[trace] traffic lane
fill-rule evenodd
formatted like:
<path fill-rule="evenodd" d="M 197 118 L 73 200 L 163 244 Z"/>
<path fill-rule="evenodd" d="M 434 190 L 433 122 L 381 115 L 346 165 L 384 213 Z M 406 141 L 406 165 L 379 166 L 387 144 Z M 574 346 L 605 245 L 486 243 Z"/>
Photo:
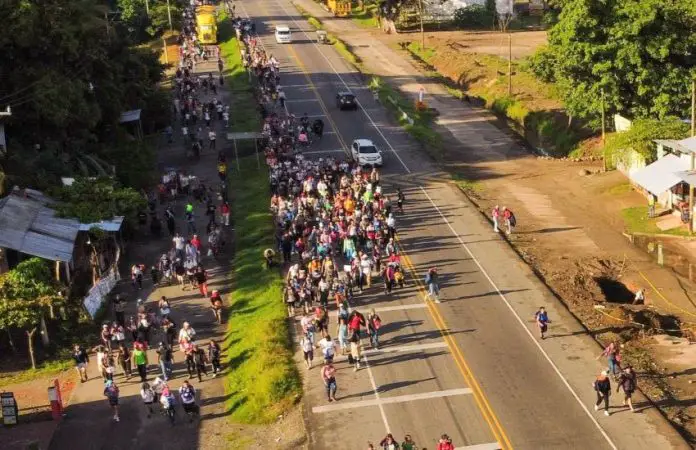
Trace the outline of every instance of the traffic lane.
<path fill-rule="evenodd" d="M 358 89 L 353 92 L 359 101 L 362 126 L 357 128 L 349 126 L 355 124 L 355 121 L 348 122 L 341 130 L 346 136 L 361 134 L 370 138 L 387 153 L 394 162 L 385 168 L 385 173 L 407 173 L 411 171 L 421 171 L 430 172 L 435 170 L 428 157 L 422 153 L 421 147 L 399 126 L 394 124 L 389 111 L 376 100 L 369 89 Z M 296 45 L 297 53 L 303 62 L 304 69 L 311 74 L 314 84 L 325 100 L 335 98 L 336 93 L 356 85 L 364 85 L 365 80 L 352 66 L 341 57 L 332 46 L 317 44 L 313 41 L 306 41 Z M 300 17 L 297 21 L 300 29 L 307 29 L 305 20 Z M 296 17 L 289 12 L 288 17 Z M 305 34 L 301 31 L 297 31 L 298 34 Z M 342 126 L 343 122 L 336 120 Z"/>
<path fill-rule="evenodd" d="M 449 266 L 441 275 L 444 281 L 441 289 L 443 302 L 437 306 L 448 324 L 455 324 L 459 327 L 476 329 L 476 332 L 457 334 L 453 336 L 480 384 L 502 426 L 515 448 L 611 448 L 596 427 L 540 353 L 533 342 L 512 315 L 473 260 L 463 250 L 457 240 L 435 210 L 428 208 L 429 200 L 416 188 L 407 193 L 411 198 L 406 213 L 401 219 L 400 237 L 404 248 L 415 265 L 422 268 L 421 273 L 427 268 L 446 262 Z M 504 285 L 504 292 L 512 293 L 521 289 L 513 283 Z M 439 200 L 437 205 L 451 215 L 453 207 Z M 420 245 L 415 253 L 408 250 L 424 241 L 431 245 Z M 421 226 L 421 231 L 415 234 L 409 226 Z M 430 186 L 428 192 L 449 188 Z M 415 220 L 410 217 L 412 212 L 419 217 Z M 540 423 L 544 428 L 544 433 L 539 432 Z M 462 279 L 449 278 L 448 273 Z M 471 235 L 466 237 L 473 240 L 475 236 Z"/>

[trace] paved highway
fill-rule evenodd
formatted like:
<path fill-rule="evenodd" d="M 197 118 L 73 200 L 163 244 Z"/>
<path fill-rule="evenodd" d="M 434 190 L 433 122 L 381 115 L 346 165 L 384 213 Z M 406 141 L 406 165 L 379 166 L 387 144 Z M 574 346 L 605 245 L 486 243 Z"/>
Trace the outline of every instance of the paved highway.
<path fill-rule="evenodd" d="M 338 403 L 327 403 L 318 368 L 307 371 L 298 357 L 298 364 L 305 375 L 306 408 L 311 449 L 364 449 L 369 440 L 376 444 L 389 431 L 399 439 L 409 432 L 421 447 L 434 448 L 437 437 L 447 432 L 458 448 L 481 450 L 518 448 L 534 449 L 688 448 L 655 410 L 648 408 L 633 416 L 617 407 L 610 418 L 594 412 L 591 384 L 600 366 L 593 358 L 600 350 L 480 216 L 423 153 L 412 139 L 390 120 L 385 109 L 374 100 L 363 79 L 328 45 L 317 44 L 315 34 L 288 0 L 237 1 L 237 13 L 255 20 L 262 44 L 281 62 L 281 83 L 287 95 L 287 109 L 299 117 L 303 113 L 324 119 L 326 135 L 306 152 L 309 156 L 344 158 L 353 138 L 370 138 L 385 151 L 383 177 L 388 193 L 400 185 L 407 196 L 405 214 L 396 217 L 401 243 L 410 271 L 408 286 L 387 298 L 377 285 L 356 297 L 354 305 L 364 312 L 374 307 L 383 319 L 380 351 L 366 351 L 367 367 L 355 373 L 344 360 L 338 359 Z M 421 281 L 428 266 L 441 269 L 442 304 L 426 302 Z M 533 334 L 532 314 L 539 305 L 546 305 L 554 322 L 549 340 L 539 343 Z M 358 111 L 338 111 L 334 103 L 337 91 L 351 90 L 361 103 Z M 280 23 L 289 25 L 293 32 L 293 44 L 275 44 L 272 28 Z"/>

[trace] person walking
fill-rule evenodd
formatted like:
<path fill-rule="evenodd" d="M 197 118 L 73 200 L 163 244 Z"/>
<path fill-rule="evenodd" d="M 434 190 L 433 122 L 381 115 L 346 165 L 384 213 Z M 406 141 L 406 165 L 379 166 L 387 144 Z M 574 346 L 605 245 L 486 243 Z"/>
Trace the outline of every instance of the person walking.
<path fill-rule="evenodd" d="M 171 425 L 174 425 L 175 421 L 176 411 L 175 407 L 176 405 L 176 400 L 173 394 L 167 386 L 163 384 L 161 394 L 159 400 L 162 410 L 163 414 L 169 418 Z"/>
<path fill-rule="evenodd" d="M 174 360 L 173 355 L 173 351 L 170 346 L 163 342 L 159 342 L 159 346 L 156 352 L 158 355 L 158 361 L 162 374 L 163 378 L 165 382 L 172 378 L 173 372 L 173 364 Z"/>
<path fill-rule="evenodd" d="M 506 232 L 509 236 L 511 234 L 513 230 L 516 226 L 516 218 L 514 214 L 511 210 L 504 206 L 503 209 L 503 217 L 505 221 L 506 228 L 507 228 Z"/>
<path fill-rule="evenodd" d="M 632 395 L 637 388 L 636 378 L 637 378 L 636 374 L 631 365 L 627 365 L 622 371 L 618 379 L 616 392 L 619 393 L 619 387 L 624 390 L 624 395 L 623 406 L 629 406 L 631 412 L 636 412 L 633 405 L 632 400 Z"/>
<path fill-rule="evenodd" d="M 115 319 L 120 325 L 125 326 L 125 311 L 126 301 L 121 298 L 120 294 L 117 294 L 112 302 Z"/>
<path fill-rule="evenodd" d="M 147 356 L 145 352 L 141 346 L 135 345 L 132 354 L 133 360 L 137 368 L 138 373 L 142 382 L 147 382 Z"/>
<path fill-rule="evenodd" d="M 118 349 L 118 353 L 117 358 L 118 364 L 127 380 L 131 379 L 132 373 L 132 356 L 130 351 L 124 343 L 120 343 Z"/>
<path fill-rule="evenodd" d="M 323 339 L 319 340 L 318 347 L 321 349 L 325 364 L 331 363 L 333 360 L 335 352 L 335 344 L 330 335 L 326 334 Z"/>
<path fill-rule="evenodd" d="M 208 133 L 209 145 L 209 149 L 211 150 L 215 150 L 216 148 L 216 133 L 214 130 L 210 129 Z"/>
<path fill-rule="evenodd" d="M 107 399 L 113 413 L 113 420 L 117 422 L 121 421 L 120 420 L 119 415 L 119 389 L 112 379 L 105 382 L 103 394 L 107 397 Z"/>
<path fill-rule="evenodd" d="M 304 360 L 306 365 L 307 369 L 311 369 L 313 362 L 313 351 L 314 345 L 313 347 L 312 339 L 306 334 L 304 334 L 301 339 L 300 343 L 303 353 Z"/>
<path fill-rule="evenodd" d="M 154 391 L 147 382 L 141 384 L 140 394 L 144 404 L 147 410 L 147 418 L 150 418 L 153 413 L 152 405 L 155 400 L 155 395 Z"/>
<path fill-rule="evenodd" d="M 359 331 L 355 331 L 351 333 L 349 338 L 350 344 L 350 353 L 349 364 L 352 360 L 352 364 L 354 364 L 354 371 L 360 370 L 360 360 L 362 355 L 360 338 L 359 335 Z"/>
<path fill-rule="evenodd" d="M 337 389 L 337 384 L 335 376 L 336 374 L 336 370 L 331 361 L 329 361 L 322 367 L 321 374 L 322 379 L 326 388 L 327 396 L 329 402 L 337 401 L 335 396 Z"/>
<path fill-rule="evenodd" d="M 437 269 L 433 267 L 429 269 L 425 277 L 425 283 L 428 288 L 428 292 L 427 297 L 431 299 L 436 303 L 440 303 L 439 296 L 439 285 L 438 281 L 439 277 Z"/>
<path fill-rule="evenodd" d="M 401 445 L 401 450 L 418 450 L 418 448 L 416 444 L 413 440 L 411 436 L 407 434 L 404 438 L 404 440 Z"/>
<path fill-rule="evenodd" d="M 74 344 L 73 358 L 76 364 L 75 366 L 77 371 L 80 376 L 81 383 L 88 381 L 87 367 L 89 362 L 89 358 L 88 354 L 85 349 L 78 344 Z"/>
<path fill-rule="evenodd" d="M 443 434 L 439 440 L 437 445 L 436 450 L 455 450 L 455 447 L 453 443 L 451 438 L 446 434 Z"/>
<path fill-rule="evenodd" d="M 201 348 L 194 344 L 194 360 L 196 367 L 196 371 L 199 382 L 202 382 L 202 372 L 208 377 L 207 367 L 206 369 L 207 358 L 206 353 L 203 348 Z"/>
<path fill-rule="evenodd" d="M 199 408 L 196 403 L 196 392 L 194 388 L 187 379 L 179 389 L 179 393 L 184 411 L 189 417 L 192 423 L 195 416 L 199 415 Z"/>
<path fill-rule="evenodd" d="M 535 321 L 540 333 L 540 337 L 542 340 L 545 339 L 545 334 L 548 328 L 548 323 L 550 323 L 548 316 L 548 314 L 542 305 L 535 314 Z"/>
<path fill-rule="evenodd" d="M 213 377 L 217 377 L 218 374 L 221 370 L 221 365 L 220 360 L 221 354 L 221 350 L 220 346 L 215 340 L 211 339 L 208 345 L 208 357 L 211 364 L 212 365 Z"/>
<path fill-rule="evenodd" d="M 403 213 L 403 206 L 405 199 L 405 197 L 401 189 L 402 188 L 397 188 L 397 206 L 399 210 L 400 213 Z"/>
<path fill-rule="evenodd" d="M 603 351 L 596 359 L 603 357 L 603 356 L 607 358 L 608 368 L 608 373 L 613 377 L 615 377 L 617 370 L 621 371 L 619 360 L 620 362 L 619 344 L 615 341 L 611 341 Z"/>
<path fill-rule="evenodd" d="M 222 218 L 222 222 L 225 226 L 229 226 L 230 222 L 230 213 L 231 211 L 228 202 L 223 202 L 220 206 L 220 210 Z"/>
<path fill-rule="evenodd" d="M 368 315 L 368 332 L 370 339 L 372 349 L 379 349 L 379 331 L 382 325 L 381 319 L 379 315 L 375 311 L 375 309 L 371 309 Z"/>
<path fill-rule="evenodd" d="M 605 369 L 596 379 L 593 384 L 594 389 L 596 393 L 597 399 L 594 407 L 595 411 L 598 411 L 602 402 L 604 402 L 604 412 L 605 416 L 609 416 L 609 398 L 611 391 L 611 383 L 608 376 L 608 373 Z"/>
<path fill-rule="evenodd" d="M 493 223 L 493 228 L 494 232 L 498 233 L 499 231 L 499 224 L 500 210 L 498 205 L 495 205 L 493 209 L 492 210 L 491 215 Z"/>

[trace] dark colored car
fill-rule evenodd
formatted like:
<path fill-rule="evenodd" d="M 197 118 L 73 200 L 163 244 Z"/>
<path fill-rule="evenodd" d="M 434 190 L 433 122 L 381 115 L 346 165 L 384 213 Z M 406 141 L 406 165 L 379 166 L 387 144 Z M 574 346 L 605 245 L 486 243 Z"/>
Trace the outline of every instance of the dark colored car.
<path fill-rule="evenodd" d="M 355 96 L 349 92 L 339 92 L 336 96 L 337 109 L 341 110 L 350 109 L 357 110 L 358 106 Z"/>

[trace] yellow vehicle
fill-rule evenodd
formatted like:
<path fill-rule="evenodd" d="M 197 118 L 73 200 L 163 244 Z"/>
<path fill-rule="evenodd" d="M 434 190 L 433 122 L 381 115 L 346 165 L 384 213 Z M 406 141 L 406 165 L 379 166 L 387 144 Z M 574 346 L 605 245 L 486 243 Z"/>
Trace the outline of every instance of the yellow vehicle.
<path fill-rule="evenodd" d="M 344 17 L 349 15 L 352 9 L 350 0 L 327 0 L 327 5 L 329 9 L 335 16 Z"/>
<path fill-rule="evenodd" d="M 199 42 L 204 45 L 211 45 L 217 43 L 217 23 L 215 13 L 215 7 L 210 5 L 201 6 L 196 9 L 196 32 Z"/>

